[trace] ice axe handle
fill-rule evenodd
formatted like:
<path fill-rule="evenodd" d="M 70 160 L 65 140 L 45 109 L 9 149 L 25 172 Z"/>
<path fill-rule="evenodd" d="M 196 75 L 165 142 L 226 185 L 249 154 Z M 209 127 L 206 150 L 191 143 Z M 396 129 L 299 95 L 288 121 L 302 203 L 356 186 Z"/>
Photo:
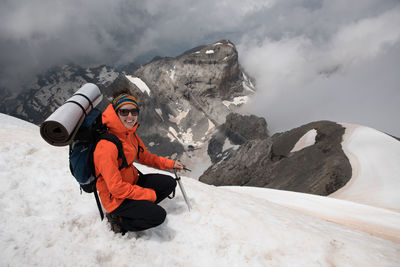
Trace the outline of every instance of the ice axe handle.
<path fill-rule="evenodd" d="M 181 181 L 181 178 L 176 171 L 177 170 L 174 170 L 175 176 L 183 196 L 186 203 L 190 212 L 191 208 L 191 205 L 190 204 L 187 196 L 185 190 Z"/>

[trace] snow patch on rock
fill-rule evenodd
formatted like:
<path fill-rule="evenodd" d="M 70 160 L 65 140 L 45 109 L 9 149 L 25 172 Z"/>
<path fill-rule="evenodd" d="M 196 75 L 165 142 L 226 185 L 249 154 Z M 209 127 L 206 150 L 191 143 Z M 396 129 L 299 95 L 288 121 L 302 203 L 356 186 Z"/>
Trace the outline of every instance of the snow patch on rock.
<path fill-rule="evenodd" d="M 224 100 L 223 103 L 229 110 L 230 105 L 234 105 L 238 106 L 244 104 L 248 102 L 249 98 L 248 96 L 238 96 L 240 97 L 236 97 L 232 100 L 234 101 L 230 101 Z"/>
<path fill-rule="evenodd" d="M 144 81 L 137 77 L 129 76 L 131 75 L 126 75 L 126 77 L 129 81 L 135 85 L 144 93 L 146 92 L 150 97 L 151 90 L 150 89 Z"/>
<path fill-rule="evenodd" d="M 317 130 L 315 129 L 309 130 L 306 134 L 301 137 L 290 152 L 294 152 L 299 151 L 307 147 L 311 146 L 315 144 L 315 139 L 317 135 Z"/>

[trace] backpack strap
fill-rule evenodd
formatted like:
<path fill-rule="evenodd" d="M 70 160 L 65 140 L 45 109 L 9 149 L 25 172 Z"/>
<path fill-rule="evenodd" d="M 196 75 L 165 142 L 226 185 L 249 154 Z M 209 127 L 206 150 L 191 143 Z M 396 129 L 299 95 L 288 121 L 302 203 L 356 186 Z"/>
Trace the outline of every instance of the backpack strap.
<path fill-rule="evenodd" d="M 140 152 L 144 152 L 144 148 L 141 146 L 140 145 L 138 138 L 136 134 L 136 133 L 135 131 L 134 135 L 137 141 L 138 147 L 137 153 L 137 157 L 138 161 L 140 157 Z"/>
<path fill-rule="evenodd" d="M 105 132 L 101 133 L 98 139 L 98 141 L 102 139 L 109 141 L 115 144 L 117 148 L 118 152 L 118 158 L 122 158 L 122 163 L 118 170 L 129 167 L 128 166 L 128 165 L 123 149 L 122 143 L 118 137 L 108 132 Z M 102 220 L 104 219 L 104 215 L 96 188 L 95 187 L 93 192 L 96 200 L 96 201 L 99 211 L 101 219 Z M 97 178 L 96 176 L 96 182 L 97 180 L 98 176 Z"/>
<path fill-rule="evenodd" d="M 88 114 L 86 110 L 79 102 L 73 100 L 69 100 L 64 103 L 73 103 L 79 106 L 82 110 L 85 115 L 85 118 Z M 90 111 L 91 110 L 94 108 L 92 101 L 85 95 L 81 93 L 75 93 L 74 96 L 77 96 L 78 95 L 85 98 L 88 102 L 91 107 Z"/>
<path fill-rule="evenodd" d="M 102 133 L 99 138 L 99 140 L 102 139 L 109 141 L 115 144 L 118 150 L 118 158 L 120 158 L 122 159 L 122 163 L 118 170 L 129 167 L 123 150 L 122 143 L 117 136 L 108 132 L 105 133 Z"/>

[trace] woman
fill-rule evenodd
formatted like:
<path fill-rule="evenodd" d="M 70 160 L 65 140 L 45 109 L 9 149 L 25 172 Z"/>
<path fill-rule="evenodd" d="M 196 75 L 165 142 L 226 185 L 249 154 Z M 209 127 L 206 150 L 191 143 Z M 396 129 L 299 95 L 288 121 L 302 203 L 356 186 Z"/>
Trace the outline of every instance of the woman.
<path fill-rule="evenodd" d="M 171 176 L 159 174 L 138 175 L 138 171 L 132 163 L 136 160 L 142 164 L 160 169 L 170 169 L 183 170 L 183 165 L 176 161 L 152 154 L 146 149 L 142 141 L 136 134 L 139 109 L 137 102 L 128 89 L 124 88 L 113 94 L 114 99 L 102 114 L 102 122 L 107 125 L 109 132 L 117 136 L 123 144 L 123 150 L 129 166 L 120 170 L 121 161 L 118 157 L 118 151 L 116 145 L 106 140 L 99 141 L 94 152 L 94 164 L 98 178 L 96 186 L 103 206 L 107 212 L 107 216 L 114 232 L 139 231 L 160 225 L 165 220 L 166 211 L 157 204 L 168 196 L 176 188 L 176 182 Z"/>

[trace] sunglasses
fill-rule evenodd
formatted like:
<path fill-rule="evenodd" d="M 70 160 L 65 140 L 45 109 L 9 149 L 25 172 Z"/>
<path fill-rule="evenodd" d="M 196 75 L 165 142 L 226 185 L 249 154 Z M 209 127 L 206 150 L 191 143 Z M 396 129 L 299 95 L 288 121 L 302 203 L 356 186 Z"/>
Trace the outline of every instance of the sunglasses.
<path fill-rule="evenodd" d="M 132 115 L 133 116 L 137 116 L 139 114 L 139 110 L 137 109 L 119 109 L 118 111 L 121 116 L 128 116 L 130 112 Z"/>

